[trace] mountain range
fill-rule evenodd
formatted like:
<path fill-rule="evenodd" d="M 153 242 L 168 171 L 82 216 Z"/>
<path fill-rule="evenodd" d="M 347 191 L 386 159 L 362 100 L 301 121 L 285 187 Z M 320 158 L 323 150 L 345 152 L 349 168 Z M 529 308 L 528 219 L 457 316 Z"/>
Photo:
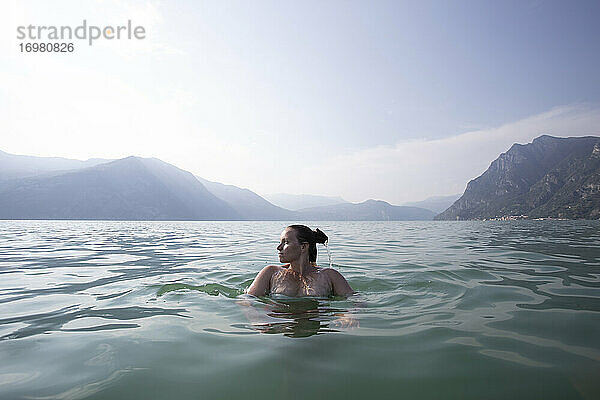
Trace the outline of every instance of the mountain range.
<path fill-rule="evenodd" d="M 0 219 L 71 219 L 110 220 L 322 220 L 401 220 L 432 219 L 435 214 L 429 210 L 416 207 L 394 206 L 383 201 L 369 200 L 359 204 L 345 203 L 294 210 L 289 210 L 275 205 L 250 190 L 207 180 L 155 158 L 129 157 L 117 160 L 92 159 L 85 161 L 54 158 L 23 156 L 0 152 Z"/>
<path fill-rule="evenodd" d="M 543 135 L 526 144 L 514 144 L 509 150 L 498 157 L 482 175 L 469 182 L 463 195 L 448 209 L 436 216 L 437 220 L 510 218 L 508 217 L 584 219 L 600 219 L 600 137 L 593 136 L 562 138 Z"/>
<path fill-rule="evenodd" d="M 295 211 L 307 208 L 335 205 L 349 202 L 338 196 L 329 196 L 302 194 L 274 193 L 276 194 L 269 194 L 262 196 L 268 201 L 278 206 L 286 209 Z"/>
<path fill-rule="evenodd" d="M 39 175 L 50 172 L 72 170 L 96 165 L 110 161 L 105 159 L 94 158 L 83 161 L 57 157 L 41 157 L 20 155 L 16 155 L 0 151 L 0 180 L 25 177 Z"/>
<path fill-rule="evenodd" d="M 211 193 L 190 173 L 156 159 L 131 157 L 60 173 L 47 173 L 42 175 L 4 181 L 0 185 L 0 219 L 76 219 L 159 220 L 238 219 L 242 218 L 231 206 Z"/>
<path fill-rule="evenodd" d="M 404 203 L 403 206 L 409 206 L 423 208 L 433 211 L 436 213 L 441 213 L 454 203 L 457 199 L 461 197 L 461 194 L 453 194 L 455 195 L 441 196 L 437 196 L 429 197 L 421 201 Z"/>
<path fill-rule="evenodd" d="M 358 204 L 352 203 L 346 203 L 302 209 L 298 211 L 301 217 L 306 220 L 384 220 L 388 221 L 401 220 L 430 220 L 436 215 L 433 211 L 418 207 L 402 206 L 394 206 L 384 201 L 371 199 Z"/>
<path fill-rule="evenodd" d="M 600 219 L 600 136 L 561 138 L 543 135 L 526 144 L 515 144 L 506 152 L 501 154 L 482 175 L 469 182 L 463 195 L 452 203 L 457 196 L 440 196 L 398 206 L 379 200 L 368 200 L 361 203 L 350 203 L 339 197 L 307 195 L 271 195 L 277 205 L 247 189 L 206 180 L 156 158 L 128 157 L 116 160 L 94 159 L 82 161 L 63 158 L 23 156 L 0 152 L 0 219 L 80 219 L 135 220 L 275 220 L 298 221 L 331 220 L 431 220 L 455 220 L 511 218 L 533 218 Z M 435 214 L 450 204 L 442 213 Z M 294 209 L 289 209 L 280 205 L 285 204 Z"/>
<path fill-rule="evenodd" d="M 249 190 L 230 185 L 209 181 L 197 176 L 195 177 L 212 193 L 217 197 L 223 200 L 245 219 L 254 220 L 283 220 L 294 219 L 295 215 L 293 211 L 274 205 L 257 194 Z"/>

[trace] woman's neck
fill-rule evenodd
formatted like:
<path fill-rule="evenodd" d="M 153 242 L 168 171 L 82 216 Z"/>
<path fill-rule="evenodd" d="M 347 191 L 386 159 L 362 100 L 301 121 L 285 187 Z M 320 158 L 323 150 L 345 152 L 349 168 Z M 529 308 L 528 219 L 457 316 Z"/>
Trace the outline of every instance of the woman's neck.
<path fill-rule="evenodd" d="M 305 276 L 311 272 L 315 267 L 309 262 L 307 258 L 301 258 L 297 260 L 290 263 L 290 267 L 292 271 L 296 274 L 300 276 Z"/>

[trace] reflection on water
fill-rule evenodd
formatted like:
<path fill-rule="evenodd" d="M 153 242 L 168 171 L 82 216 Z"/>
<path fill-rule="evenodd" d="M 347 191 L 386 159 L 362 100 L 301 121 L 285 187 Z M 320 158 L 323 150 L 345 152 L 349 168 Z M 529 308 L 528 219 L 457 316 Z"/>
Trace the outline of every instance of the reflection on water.
<path fill-rule="evenodd" d="M 335 327 L 343 328 L 357 327 L 358 321 L 352 317 L 350 310 L 339 308 L 334 308 L 329 305 L 327 300 L 306 298 L 294 299 L 283 296 L 273 296 L 274 298 L 264 298 L 258 311 L 252 301 L 246 300 L 237 301 L 242 306 L 250 308 L 244 311 L 251 324 L 247 324 L 245 328 L 252 329 L 264 334 L 282 334 L 287 337 L 300 338 L 331 332 L 339 332 Z M 272 319 L 268 321 L 261 320 L 263 315 Z"/>
<path fill-rule="evenodd" d="M 341 271 L 358 294 L 349 298 L 288 298 L 279 296 L 256 298 L 243 294 L 259 270 L 276 259 L 276 249 L 284 222 L 118 222 L 96 221 L 0 221 L 0 398 L 104 398 L 175 397 L 263 397 L 267 384 L 270 397 L 301 398 L 311 397 L 348 398 L 371 396 L 375 386 L 380 397 L 396 398 L 400 392 L 407 398 L 599 398 L 600 359 L 600 221 L 378 222 L 326 222 L 315 224 L 329 236 L 333 267 Z M 320 247 L 319 262 L 329 263 L 325 249 Z"/>

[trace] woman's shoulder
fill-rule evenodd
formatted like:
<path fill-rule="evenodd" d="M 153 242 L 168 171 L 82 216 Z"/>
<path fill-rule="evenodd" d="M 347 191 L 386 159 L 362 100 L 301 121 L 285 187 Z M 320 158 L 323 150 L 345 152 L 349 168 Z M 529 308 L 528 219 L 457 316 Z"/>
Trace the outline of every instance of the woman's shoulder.
<path fill-rule="evenodd" d="M 350 286 L 347 281 L 340 272 L 332 268 L 324 268 L 323 272 L 326 274 L 329 280 L 333 286 L 335 295 L 341 295 L 346 296 L 355 293 L 353 289 Z"/>
<path fill-rule="evenodd" d="M 320 273 L 323 273 L 329 275 L 339 273 L 338 271 L 332 268 L 328 267 L 317 267 Z"/>
<path fill-rule="evenodd" d="M 331 281 L 338 281 L 342 280 L 345 281 L 345 279 L 341 273 L 333 268 L 328 267 L 326 268 L 321 268 L 321 273 L 325 274 Z"/>
<path fill-rule="evenodd" d="M 283 271 L 287 268 L 288 268 L 290 264 L 286 264 L 284 265 L 269 265 L 264 267 L 261 272 L 267 274 L 272 275 L 279 272 Z"/>
<path fill-rule="evenodd" d="M 272 278 L 280 271 L 284 269 L 283 266 L 269 265 L 263 268 L 257 275 L 253 282 L 247 290 L 248 294 L 256 296 L 262 296 L 268 293 Z"/>

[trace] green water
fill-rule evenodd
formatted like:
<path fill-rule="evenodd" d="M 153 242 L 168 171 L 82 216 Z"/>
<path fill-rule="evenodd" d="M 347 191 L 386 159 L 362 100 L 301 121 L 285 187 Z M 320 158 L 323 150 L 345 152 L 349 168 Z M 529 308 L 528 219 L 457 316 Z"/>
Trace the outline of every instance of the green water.
<path fill-rule="evenodd" d="M 330 222 L 308 223 L 329 235 L 334 267 L 340 271 L 358 293 L 350 298 L 317 299 L 251 298 L 242 293 L 263 266 L 277 262 L 276 247 L 285 222 L 134 222 L 78 221 L 0 221 L 0 399 L 77 399 L 348 398 L 431 399 L 600 399 L 600 221 L 386 222 Z M 320 245 L 319 264 L 329 265 L 325 248 Z"/>

